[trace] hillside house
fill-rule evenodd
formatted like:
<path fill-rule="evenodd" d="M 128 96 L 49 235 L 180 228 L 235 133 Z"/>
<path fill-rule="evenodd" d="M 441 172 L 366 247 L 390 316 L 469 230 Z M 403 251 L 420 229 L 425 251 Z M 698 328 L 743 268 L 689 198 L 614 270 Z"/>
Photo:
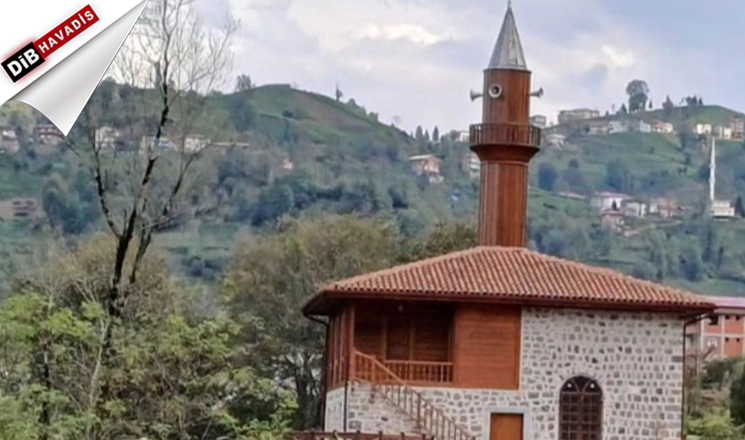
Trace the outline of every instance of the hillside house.
<path fill-rule="evenodd" d="M 699 123 L 694 126 L 694 132 L 698 135 L 711 135 L 713 130 L 712 125 L 710 124 L 705 124 Z"/>
<path fill-rule="evenodd" d="M 682 212 L 681 208 L 676 201 L 668 198 L 656 198 L 651 201 L 649 205 L 649 213 L 663 218 L 671 218 L 680 216 Z"/>
<path fill-rule="evenodd" d="M 686 327 L 686 346 L 690 354 L 695 353 L 708 353 L 712 358 L 733 357 L 740 357 L 745 356 L 745 298 L 729 297 L 718 297 L 713 296 L 704 298 L 716 306 L 715 312 L 710 315 L 709 319 L 698 321 Z"/>
<path fill-rule="evenodd" d="M 600 117 L 600 112 L 597 110 L 586 108 L 577 108 L 579 109 L 563 110 L 559 111 L 558 120 L 559 124 L 566 124 L 578 121 L 581 121 Z"/>
<path fill-rule="evenodd" d="M 0 201 L 0 221 L 7 222 L 20 222 L 37 220 L 42 218 L 46 215 L 37 201 L 33 199 L 11 199 L 9 200 Z"/>
<path fill-rule="evenodd" d="M 718 139 L 722 139 L 727 140 L 732 138 L 732 131 L 731 127 L 720 126 L 716 126 L 713 130 L 713 136 Z"/>
<path fill-rule="evenodd" d="M 540 130 L 529 125 L 531 73 L 527 67 L 510 6 L 484 77 L 483 121 L 471 127 L 471 148 L 481 160 L 478 247 L 330 283 L 304 305 L 302 313 L 324 325 L 326 336 L 324 363 L 324 430 L 346 433 L 386 433 L 427 435 L 437 440 L 680 440 L 682 434 L 684 323 L 704 318 L 714 305 L 690 293 L 630 277 L 617 272 L 544 255 L 527 249 L 528 164 L 539 150 Z M 493 97 L 487 92 L 497 84 L 504 92 Z"/>
<path fill-rule="evenodd" d="M 547 146 L 552 147 L 559 148 L 563 147 L 566 143 L 566 136 L 562 134 L 558 133 L 549 133 L 545 135 L 545 139 Z"/>
<path fill-rule="evenodd" d="M 611 134 L 628 132 L 630 129 L 628 123 L 625 121 L 610 121 L 609 124 L 609 133 Z"/>
<path fill-rule="evenodd" d="M 610 127 L 608 121 L 601 119 L 596 120 L 589 120 L 582 123 L 582 129 L 586 134 L 591 135 L 602 135 L 610 133 Z"/>
<path fill-rule="evenodd" d="M 745 138 L 744 134 L 745 132 L 745 119 L 741 116 L 736 116 L 731 118 L 730 123 L 730 127 L 732 134 L 732 139 L 741 140 Z"/>
<path fill-rule="evenodd" d="M 151 148 L 153 151 L 160 152 L 176 151 L 177 149 L 176 144 L 166 137 L 161 137 L 160 139 L 156 140 L 155 136 L 144 136 L 140 143 L 140 151 L 144 152 Z"/>
<path fill-rule="evenodd" d="M 235 148 L 236 149 L 249 149 L 251 146 L 251 144 L 246 142 L 216 142 L 212 144 L 216 150 L 227 150 Z"/>
<path fill-rule="evenodd" d="M 730 201 L 719 200 L 715 200 L 711 202 L 710 208 L 711 216 L 718 219 L 735 218 L 735 209 Z"/>
<path fill-rule="evenodd" d="M 99 128 L 95 131 L 95 139 L 96 147 L 100 149 L 107 150 L 116 150 L 119 142 L 122 136 L 120 131 L 113 127 L 108 126 L 104 126 Z"/>
<path fill-rule="evenodd" d="M 198 152 L 208 147 L 211 143 L 211 139 L 203 135 L 199 134 L 191 134 L 184 137 L 183 142 L 183 148 L 185 152 L 189 153 L 193 153 Z"/>
<path fill-rule="evenodd" d="M 469 142 L 469 132 L 467 131 L 458 131 L 457 134 L 456 141 L 459 142 L 465 143 Z"/>
<path fill-rule="evenodd" d="M 17 137 L 15 130 L 9 127 L 0 127 L 0 154 L 13 154 L 17 153 L 20 149 L 20 143 Z"/>
<path fill-rule="evenodd" d="M 429 154 L 427 155 L 412 156 L 408 160 L 410 168 L 417 176 L 426 176 L 431 183 L 441 183 L 443 179 L 440 173 L 440 166 L 443 160 L 435 155 Z"/>
<path fill-rule="evenodd" d="M 643 133 L 652 133 L 652 125 L 642 120 L 633 120 L 628 123 L 628 131 Z"/>
<path fill-rule="evenodd" d="M 611 209 L 606 209 L 601 211 L 601 226 L 605 229 L 618 233 L 622 232 L 625 225 L 625 216 L 623 211 Z"/>
<path fill-rule="evenodd" d="M 294 170 L 294 164 L 290 159 L 289 157 L 285 157 L 282 162 L 281 168 L 285 171 L 290 171 Z"/>
<path fill-rule="evenodd" d="M 476 154 L 470 151 L 469 151 L 463 155 L 461 161 L 461 170 L 471 178 L 474 179 L 480 177 L 480 162 Z"/>
<path fill-rule="evenodd" d="M 656 133 L 667 134 L 675 134 L 675 129 L 673 124 L 667 122 L 661 121 L 656 121 L 652 123 L 651 129 L 652 127 L 652 132 Z"/>
<path fill-rule="evenodd" d="M 623 203 L 622 209 L 624 216 L 628 217 L 637 218 L 644 218 L 648 213 L 649 209 L 649 205 L 643 202 L 639 201 L 632 200 L 628 200 Z"/>
<path fill-rule="evenodd" d="M 621 211 L 626 201 L 632 199 L 632 196 L 626 194 L 610 192 L 596 192 L 591 199 L 591 206 L 601 211 L 610 210 Z"/>
<path fill-rule="evenodd" d="M 42 123 L 44 124 L 38 124 L 35 131 L 35 138 L 37 144 L 46 145 L 57 145 L 60 141 L 64 140 L 64 136 L 60 130 L 53 124 Z"/>
<path fill-rule="evenodd" d="M 546 128 L 547 126 L 547 117 L 543 115 L 535 115 L 530 117 L 530 124 L 535 127 L 542 129 Z"/>

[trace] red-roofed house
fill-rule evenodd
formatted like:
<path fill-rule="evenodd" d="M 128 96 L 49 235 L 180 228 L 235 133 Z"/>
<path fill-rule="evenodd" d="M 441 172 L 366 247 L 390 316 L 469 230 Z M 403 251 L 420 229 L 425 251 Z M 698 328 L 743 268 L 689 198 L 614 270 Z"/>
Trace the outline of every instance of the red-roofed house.
<path fill-rule="evenodd" d="M 705 299 L 716 306 L 716 311 L 708 319 L 689 325 L 686 330 L 687 340 L 687 347 L 691 350 L 696 350 L 700 353 L 709 353 L 713 358 L 724 357 L 740 357 L 745 355 L 745 298 L 729 297 L 716 297 L 712 296 Z"/>
<path fill-rule="evenodd" d="M 686 324 L 705 317 L 715 306 L 697 295 L 631 277 L 609 270 L 551 257 L 527 249 L 528 163 L 539 150 L 541 132 L 529 124 L 530 79 L 512 11 L 509 6 L 500 35 L 485 73 L 482 123 L 471 126 L 470 143 L 480 162 L 479 247 L 330 283 L 304 305 L 303 314 L 323 323 L 327 330 L 324 364 L 324 431 L 432 436 L 435 440 L 680 440 L 682 434 L 684 345 Z"/>

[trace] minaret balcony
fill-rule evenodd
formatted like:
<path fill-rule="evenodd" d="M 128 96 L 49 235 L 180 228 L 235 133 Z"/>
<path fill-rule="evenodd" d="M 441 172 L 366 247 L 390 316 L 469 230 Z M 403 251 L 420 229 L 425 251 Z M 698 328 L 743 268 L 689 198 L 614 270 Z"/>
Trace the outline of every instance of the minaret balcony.
<path fill-rule="evenodd" d="M 511 145 L 526 146 L 538 148 L 541 142 L 541 129 L 530 125 L 506 124 L 483 123 L 470 126 L 470 142 L 472 146 L 489 145 Z"/>

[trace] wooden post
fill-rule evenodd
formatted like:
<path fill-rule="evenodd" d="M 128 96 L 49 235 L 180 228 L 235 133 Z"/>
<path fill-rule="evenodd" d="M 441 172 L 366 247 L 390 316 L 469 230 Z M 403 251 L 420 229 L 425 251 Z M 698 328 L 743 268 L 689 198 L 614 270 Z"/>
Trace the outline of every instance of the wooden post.
<path fill-rule="evenodd" d="M 355 358 L 354 354 L 355 346 L 354 340 L 355 326 L 355 308 L 354 303 L 348 306 L 347 313 L 348 313 L 347 324 L 347 349 L 349 361 L 347 375 L 349 381 L 355 378 Z"/>

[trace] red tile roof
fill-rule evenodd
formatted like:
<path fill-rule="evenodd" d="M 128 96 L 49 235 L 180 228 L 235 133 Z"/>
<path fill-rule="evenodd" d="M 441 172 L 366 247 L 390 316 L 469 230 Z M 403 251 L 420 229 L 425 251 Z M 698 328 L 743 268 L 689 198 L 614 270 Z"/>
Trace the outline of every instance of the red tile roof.
<path fill-rule="evenodd" d="M 423 299 L 461 301 L 485 301 L 548 306 L 695 312 L 713 310 L 714 306 L 706 298 L 680 290 L 654 283 L 633 278 L 609 269 L 594 267 L 545 255 L 522 248 L 490 247 L 477 247 L 471 249 L 363 275 L 336 282 L 326 287 L 306 304 L 304 310 L 306 314 L 326 314 L 331 301 L 341 298 L 393 299 Z"/>

